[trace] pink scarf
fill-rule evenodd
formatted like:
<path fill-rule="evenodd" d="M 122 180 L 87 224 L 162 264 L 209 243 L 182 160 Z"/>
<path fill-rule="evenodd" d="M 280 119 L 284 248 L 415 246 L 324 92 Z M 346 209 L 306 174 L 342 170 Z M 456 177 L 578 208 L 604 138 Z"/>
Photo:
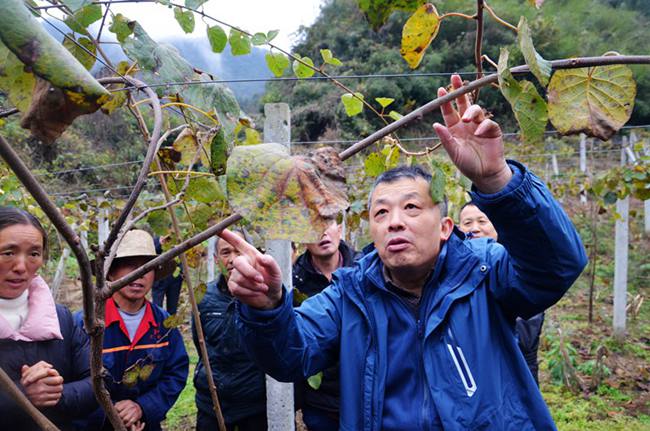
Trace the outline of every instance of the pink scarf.
<path fill-rule="evenodd" d="M 29 342 L 50 340 L 55 339 L 63 339 L 61 332 L 55 304 L 48 285 L 40 276 L 36 276 L 31 282 L 28 288 L 29 295 L 28 300 L 28 314 L 26 319 L 18 330 L 14 330 L 4 317 L 0 315 L 0 339 L 9 339 L 17 341 L 25 341 Z"/>

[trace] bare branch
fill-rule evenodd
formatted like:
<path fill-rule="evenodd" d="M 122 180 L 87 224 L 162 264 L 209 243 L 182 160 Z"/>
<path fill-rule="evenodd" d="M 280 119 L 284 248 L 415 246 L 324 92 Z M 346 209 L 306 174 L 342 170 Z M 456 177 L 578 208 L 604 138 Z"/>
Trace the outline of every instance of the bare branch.
<path fill-rule="evenodd" d="M 479 79 L 483 77 L 483 69 L 482 64 L 483 60 L 482 53 L 483 27 L 483 20 L 484 0 L 477 0 L 476 27 L 475 54 L 475 61 L 477 72 L 476 79 Z M 473 100 L 476 102 L 478 99 L 480 88 L 474 91 L 473 96 Z"/>
<path fill-rule="evenodd" d="M 15 108 L 11 108 L 13 109 L 10 109 L 0 112 L 0 118 L 3 118 L 8 117 L 17 113 L 19 113 L 19 110 Z"/>
<path fill-rule="evenodd" d="M 0 366 L 0 388 L 4 389 L 15 402 L 19 406 L 33 419 L 40 428 L 46 431 L 59 431 L 59 429 L 39 410 L 35 407 L 23 393 L 14 383 L 4 370 Z"/>
<path fill-rule="evenodd" d="M 154 116 L 154 127 L 150 139 L 146 155 L 134 188 L 119 216 L 112 228 L 106 241 L 101 247 L 100 252 L 105 254 L 110 253 L 114 245 L 117 246 L 116 240 L 120 231 L 130 214 L 146 182 L 148 172 L 155 155 L 162 128 L 162 112 L 159 100 L 155 92 L 146 86 L 143 82 L 131 77 L 126 77 L 125 80 L 118 78 L 103 78 L 98 81 L 103 84 L 120 83 L 125 81 L 135 86 L 144 91 L 151 100 Z"/>
<path fill-rule="evenodd" d="M 215 235 L 236 222 L 242 220 L 242 216 L 238 214 L 233 214 L 223 220 L 200 233 L 188 239 L 148 262 L 137 270 L 117 280 L 107 283 L 107 288 L 102 294 L 103 297 L 110 297 L 116 291 L 164 263 L 176 257 L 195 246 Z"/>

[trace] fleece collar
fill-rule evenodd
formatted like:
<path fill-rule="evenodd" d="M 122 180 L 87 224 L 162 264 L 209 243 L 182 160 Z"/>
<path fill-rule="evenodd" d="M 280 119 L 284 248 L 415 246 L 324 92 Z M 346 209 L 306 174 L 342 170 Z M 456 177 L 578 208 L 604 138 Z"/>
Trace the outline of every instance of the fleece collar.
<path fill-rule="evenodd" d="M 16 341 L 24 341 L 29 342 L 42 341 L 56 339 L 63 339 L 61 332 L 55 303 L 48 285 L 40 276 L 36 276 L 30 283 L 28 290 L 28 313 L 26 319 L 18 330 L 14 330 L 4 317 L 0 315 L 0 339 L 8 339 Z"/>

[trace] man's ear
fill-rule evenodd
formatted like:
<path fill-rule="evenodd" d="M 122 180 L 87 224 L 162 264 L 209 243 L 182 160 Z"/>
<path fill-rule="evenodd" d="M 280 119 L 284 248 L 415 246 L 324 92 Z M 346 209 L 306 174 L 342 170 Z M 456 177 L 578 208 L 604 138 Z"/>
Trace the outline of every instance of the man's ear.
<path fill-rule="evenodd" d="M 441 229 L 440 233 L 441 237 L 441 240 L 444 241 L 448 240 L 453 230 L 454 224 L 453 220 L 449 217 L 445 217 L 441 219 Z"/>

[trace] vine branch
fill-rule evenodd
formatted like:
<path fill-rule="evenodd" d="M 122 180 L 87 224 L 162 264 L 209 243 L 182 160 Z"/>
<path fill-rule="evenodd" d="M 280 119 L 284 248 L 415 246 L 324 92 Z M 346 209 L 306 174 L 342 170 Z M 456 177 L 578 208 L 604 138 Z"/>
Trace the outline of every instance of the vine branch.
<path fill-rule="evenodd" d="M 59 429 L 39 410 L 34 406 L 0 366 L 0 388 L 3 388 L 16 403 L 19 406 L 33 419 L 40 428 L 46 431 L 59 431 Z"/>

